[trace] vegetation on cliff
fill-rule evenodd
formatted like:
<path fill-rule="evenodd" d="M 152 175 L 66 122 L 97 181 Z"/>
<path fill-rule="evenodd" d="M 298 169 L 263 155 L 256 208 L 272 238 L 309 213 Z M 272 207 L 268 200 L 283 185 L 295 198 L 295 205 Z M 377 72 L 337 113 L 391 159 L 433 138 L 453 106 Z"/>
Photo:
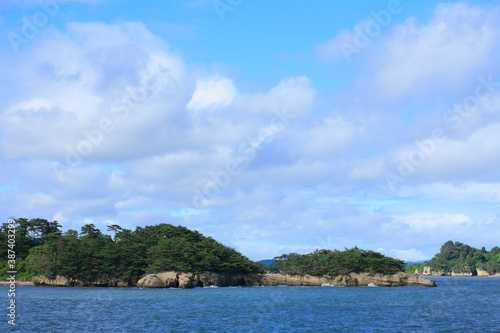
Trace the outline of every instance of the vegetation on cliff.
<path fill-rule="evenodd" d="M 413 273 L 417 270 L 421 274 L 425 266 L 429 266 L 432 271 L 438 272 L 449 273 L 453 272 L 458 273 L 464 273 L 476 275 L 478 269 L 484 270 L 490 274 L 500 273 L 500 247 L 495 247 L 488 251 L 484 248 L 478 249 L 459 242 L 449 241 L 442 245 L 440 252 L 435 255 L 430 261 L 419 264 L 413 264 L 406 267 L 406 272 Z"/>
<path fill-rule="evenodd" d="M 74 230 L 68 230 L 63 234 L 57 221 L 52 222 L 42 219 L 28 219 L 20 218 L 16 220 L 16 238 L 15 247 L 17 276 L 18 280 L 29 280 L 36 276 L 43 275 L 49 278 L 61 275 L 67 278 L 88 282 L 103 281 L 117 279 L 134 284 L 143 274 L 172 270 L 184 272 L 195 272 L 208 271 L 233 274 L 256 272 L 262 271 L 262 264 L 253 262 L 235 250 L 199 233 L 180 226 L 162 224 L 137 228 L 133 231 L 116 225 L 109 226 L 108 230 L 114 232 L 114 237 L 104 234 L 92 224 L 87 224 L 82 227 L 80 233 Z M 8 245 L 7 238 L 7 225 L 5 222 L 0 229 L 0 255 L 2 260 L 0 265 L 0 278 L 5 279 L 7 275 Z"/>
<path fill-rule="evenodd" d="M 266 267 L 269 271 L 295 275 L 302 275 L 307 274 L 315 276 L 334 276 L 343 275 L 351 273 L 373 273 L 390 274 L 404 270 L 404 261 L 388 257 L 373 251 L 366 251 L 355 247 L 344 251 L 334 250 L 317 250 L 312 253 L 302 255 L 294 253 L 282 255 L 274 258 L 274 264 Z"/>

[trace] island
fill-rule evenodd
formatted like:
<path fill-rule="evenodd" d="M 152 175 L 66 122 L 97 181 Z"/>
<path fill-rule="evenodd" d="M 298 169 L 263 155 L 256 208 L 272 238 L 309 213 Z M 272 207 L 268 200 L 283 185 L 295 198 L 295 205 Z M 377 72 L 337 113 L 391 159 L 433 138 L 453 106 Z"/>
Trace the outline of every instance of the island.
<path fill-rule="evenodd" d="M 500 248 L 497 246 L 488 251 L 483 246 L 481 250 L 459 242 L 448 241 L 441 246 L 440 252 L 435 255 L 432 259 L 423 263 L 415 263 L 406 267 L 406 272 L 426 276 L 495 276 L 500 277 Z"/>
<path fill-rule="evenodd" d="M 404 262 L 373 251 L 365 251 L 356 247 L 342 251 L 336 250 L 318 250 L 309 254 L 287 254 L 274 258 L 272 265 L 266 266 L 260 262 L 252 261 L 234 249 L 224 245 L 211 238 L 182 226 L 175 226 L 165 223 L 128 230 L 112 224 L 107 228 L 113 235 L 104 234 L 92 224 L 83 225 L 80 232 L 70 229 L 63 233 L 57 221 L 50 222 L 44 219 L 29 219 L 20 218 L 16 221 L 16 268 L 18 281 L 31 281 L 40 286 L 94 286 L 160 288 L 187 288 L 221 286 L 275 286 L 279 285 L 296 286 L 420 286 L 435 287 L 434 281 L 404 272 Z M 3 258 L 0 268 L 1 280 L 8 278 L 8 225 L 3 223 L 0 233 L 0 254 Z"/>

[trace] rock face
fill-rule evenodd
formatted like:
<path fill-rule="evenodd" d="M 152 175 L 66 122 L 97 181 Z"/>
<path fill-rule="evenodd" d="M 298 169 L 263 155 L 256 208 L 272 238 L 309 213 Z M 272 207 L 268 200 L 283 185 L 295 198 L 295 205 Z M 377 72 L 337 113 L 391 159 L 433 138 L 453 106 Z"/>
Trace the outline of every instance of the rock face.
<path fill-rule="evenodd" d="M 358 274 L 354 274 L 332 277 L 316 277 L 308 275 L 302 276 L 296 276 L 280 274 L 264 274 L 262 278 L 263 285 L 276 285 L 281 284 L 291 286 L 320 286 L 323 284 L 332 284 L 336 286 L 366 286 L 372 283 L 377 286 L 419 286 L 434 287 L 436 286 L 434 281 L 425 279 L 417 276 L 401 272 L 392 275 L 372 274 L 364 273 Z"/>
<path fill-rule="evenodd" d="M 462 273 L 455 273 L 453 270 L 450 275 L 451 276 L 463 276 L 461 277 L 468 276 L 474 276 L 476 275 L 472 272 L 464 273 L 466 272 Z"/>
<path fill-rule="evenodd" d="M 197 274 L 169 272 L 147 275 L 138 281 L 137 286 L 145 288 L 167 288 L 171 287 L 180 288 L 187 288 L 211 286 L 275 286 L 279 285 L 296 286 L 320 286 L 324 284 L 339 286 L 366 286 L 373 283 L 377 286 L 417 286 L 436 287 L 435 282 L 431 280 L 427 280 L 421 277 L 401 272 L 392 275 L 372 274 L 363 273 L 332 277 L 318 277 L 307 275 L 300 276 L 298 275 L 274 274 L 270 273 L 258 274 L 250 274 L 233 276 L 208 272 Z"/>
<path fill-rule="evenodd" d="M 146 288 L 180 288 L 185 289 L 198 287 L 217 286 L 221 287 L 234 286 L 275 286 L 279 285 L 296 286 L 319 286 L 323 285 L 346 286 L 365 286 L 372 284 L 379 286 L 415 286 L 436 287 L 435 282 L 418 276 L 401 272 L 392 275 L 372 274 L 362 273 L 331 277 L 326 276 L 322 277 L 318 277 L 307 275 L 294 275 L 267 273 L 261 274 L 245 274 L 239 275 L 221 274 L 210 272 L 204 272 L 197 274 L 168 271 L 156 274 L 148 274 L 141 278 L 137 283 L 137 287 Z M 66 278 L 58 275 L 55 279 L 51 279 L 41 276 L 34 280 L 35 285 L 42 286 L 66 286 L 113 287 L 127 287 L 130 285 L 120 280 L 104 281 L 99 281 L 90 283 Z"/>
<path fill-rule="evenodd" d="M 425 266 L 423 269 L 422 275 L 425 276 L 447 276 L 462 277 L 483 276 L 500 276 L 500 273 L 494 274 L 490 274 L 486 271 L 480 269 L 474 270 L 472 270 L 468 272 L 460 273 L 456 273 L 453 271 L 449 272 L 443 271 L 435 271 L 429 266 Z M 418 274 L 417 272 L 414 274 Z"/>
<path fill-rule="evenodd" d="M 37 286 L 62 286 L 66 287 L 71 286 L 108 287 L 127 287 L 130 285 L 120 280 L 99 281 L 95 282 L 85 282 L 77 280 L 67 278 L 63 276 L 58 275 L 55 279 L 50 279 L 44 276 L 35 277 L 33 283 Z"/>
<path fill-rule="evenodd" d="M 259 276 L 255 274 L 237 275 L 221 274 L 210 272 L 203 272 L 199 274 L 174 272 L 164 272 L 162 273 L 146 275 L 138 281 L 137 286 L 143 288 L 188 288 L 212 286 L 218 286 L 222 287 L 231 286 L 256 286 L 260 285 L 260 281 Z"/>
<path fill-rule="evenodd" d="M 67 279 L 67 278 L 62 276 L 58 276 L 57 275 L 55 279 L 51 279 L 44 277 L 46 276 L 41 276 L 37 278 L 36 277 L 35 283 L 36 285 L 47 286 L 71 286 L 76 284 L 71 280 Z"/>
<path fill-rule="evenodd" d="M 32 286 L 36 285 L 32 282 L 30 281 L 22 281 L 16 280 L 14 283 L 15 286 Z M 0 286 L 10 286 L 13 284 L 9 281 L 0 281 Z"/>
<path fill-rule="evenodd" d="M 483 276 L 490 277 L 500 277 L 500 273 L 492 274 L 487 273 L 489 272 L 479 269 L 477 269 L 477 276 L 481 276 L 485 277 Z"/>

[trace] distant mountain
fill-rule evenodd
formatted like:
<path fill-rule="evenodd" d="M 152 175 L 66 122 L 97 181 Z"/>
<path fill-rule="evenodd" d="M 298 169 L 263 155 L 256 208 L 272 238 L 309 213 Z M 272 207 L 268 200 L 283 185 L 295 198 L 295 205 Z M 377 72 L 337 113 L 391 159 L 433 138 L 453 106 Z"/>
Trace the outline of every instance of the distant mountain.
<path fill-rule="evenodd" d="M 260 262 L 264 264 L 266 267 L 269 266 L 275 262 L 275 261 L 271 259 L 266 259 L 268 260 L 261 260 Z"/>
<path fill-rule="evenodd" d="M 408 266 L 414 264 L 421 264 L 426 262 L 427 261 L 429 260 L 420 260 L 418 261 L 405 261 L 405 266 Z"/>

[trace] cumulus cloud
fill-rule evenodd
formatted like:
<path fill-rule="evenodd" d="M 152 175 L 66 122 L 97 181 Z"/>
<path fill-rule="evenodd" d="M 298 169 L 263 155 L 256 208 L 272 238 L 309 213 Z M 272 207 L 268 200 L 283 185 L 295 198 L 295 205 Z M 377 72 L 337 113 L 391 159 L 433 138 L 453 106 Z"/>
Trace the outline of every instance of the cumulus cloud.
<path fill-rule="evenodd" d="M 387 26 L 356 59 L 361 70 L 353 69 L 353 82 L 345 85 L 331 98 L 314 88 L 314 82 L 306 76 L 284 77 L 265 90 L 248 92 L 236 79 L 215 70 L 195 70 L 171 47 L 139 22 L 95 23 L 70 23 L 62 31 L 50 28 L 20 55 L 8 55 L 0 61 L 5 90 L 0 106 L 0 206 L 5 216 L 40 216 L 59 220 L 67 228 L 78 228 L 90 220 L 104 230 L 111 220 L 127 228 L 163 222 L 186 225 L 223 241 L 257 260 L 291 251 L 304 253 L 319 248 L 365 247 L 410 260 L 429 258 L 441 244 L 449 239 L 474 242 L 483 238 L 489 245 L 498 239 L 498 189 L 499 138 L 498 93 L 482 94 L 474 110 L 453 109 L 453 105 L 473 96 L 480 75 L 488 79 L 487 67 L 496 85 L 498 33 L 495 9 L 457 4 L 439 4 L 430 20 L 424 23 L 411 19 L 399 25 Z M 402 157 L 407 160 L 431 137 L 434 129 L 442 129 L 446 137 L 410 175 L 405 176 L 397 193 L 388 191 L 384 175 L 388 172 L 396 173 Z M 354 35 L 347 30 L 317 50 L 329 59 L 341 57 L 331 48 Z"/>
<path fill-rule="evenodd" d="M 388 33 L 377 47 L 377 52 L 370 54 L 378 64 L 377 68 L 371 70 L 372 79 L 369 83 L 372 93 L 372 98 L 386 103 L 391 102 L 398 102 L 411 96 L 416 99 L 430 99 L 435 100 L 437 90 L 441 96 L 456 96 L 464 93 L 476 79 L 479 73 L 490 73 L 494 69 L 498 69 L 495 59 L 498 52 L 498 42 L 500 38 L 497 25 L 498 8 L 473 7 L 463 4 L 441 4 L 436 7 L 433 17 L 428 23 L 418 23 L 416 19 L 409 19 L 405 24 L 396 26 Z"/>
<path fill-rule="evenodd" d="M 111 26 L 93 23 L 74 23 L 69 25 L 67 33 L 56 32 L 49 38 L 40 40 L 36 49 L 23 55 L 26 62 L 16 62 L 17 66 L 10 69 L 9 74 L 19 78 L 10 90 L 24 90 L 24 100 L 5 100 L 2 106 L 9 111 L 3 113 L 0 120 L 5 131 L 1 145 L 4 154 L 12 158 L 32 157 L 64 159 L 71 149 L 78 150 L 78 144 L 94 134 L 104 119 L 114 125 L 114 133 L 102 133 L 108 135 L 92 147 L 92 154 L 88 154 L 89 159 L 124 153 L 124 149 L 117 149 L 117 142 L 128 143 L 131 132 L 140 135 L 142 130 L 155 131 L 152 127 L 158 126 L 158 119 L 165 119 L 170 109 L 176 107 L 176 100 L 170 100 L 161 108 L 152 106 L 154 96 L 176 93 L 182 95 L 178 83 L 183 81 L 183 63 L 140 23 L 120 23 Z M 126 149 L 128 153 L 142 148 L 132 143 Z"/>
<path fill-rule="evenodd" d="M 165 202 L 173 209 L 180 207 L 193 195 L 192 190 L 205 184 L 207 177 L 238 156 L 242 145 L 263 147 L 268 137 L 262 135 L 268 129 L 310 112 L 315 94 L 308 79 L 303 77 L 285 79 L 266 92 L 239 95 L 232 80 L 216 73 L 208 79 L 187 73 L 185 64 L 168 46 L 139 23 L 122 22 L 110 25 L 95 23 L 71 23 L 65 31 L 52 30 L 49 37 L 40 39 L 23 57 L 31 59 L 26 63 L 17 61 L 7 74 L 21 79 L 12 81 L 11 91 L 23 90 L 23 94 L 2 101 L 0 147 L 3 158 L 11 162 L 3 164 L 6 177 L 28 178 L 23 173 L 38 169 L 34 174 L 40 173 L 48 176 L 43 182 L 37 181 L 28 187 L 24 184 L 3 198 L 9 202 L 29 197 L 24 206 L 10 213 L 22 216 L 29 212 L 48 212 L 62 221 L 70 223 L 72 217 L 93 216 L 93 220 L 101 223 L 121 216 L 124 220 L 146 223 L 143 219 L 153 216 L 158 220 L 169 217 L 168 212 L 160 212 L 143 201 L 135 201 L 137 206 L 130 211 L 130 202 L 136 198 L 148 198 L 152 202 Z M 105 167 L 108 162 L 118 162 L 110 168 Z M 21 159 L 25 161 L 22 168 L 16 167 Z M 214 111 L 225 110 L 224 115 Z M 191 112 L 196 112 L 197 118 L 193 118 Z"/>
<path fill-rule="evenodd" d="M 202 80 L 197 81 L 196 85 L 196 89 L 187 105 L 188 110 L 197 111 L 207 110 L 218 108 L 227 108 L 238 94 L 233 82 L 227 78 L 212 78 L 214 79 Z"/>

